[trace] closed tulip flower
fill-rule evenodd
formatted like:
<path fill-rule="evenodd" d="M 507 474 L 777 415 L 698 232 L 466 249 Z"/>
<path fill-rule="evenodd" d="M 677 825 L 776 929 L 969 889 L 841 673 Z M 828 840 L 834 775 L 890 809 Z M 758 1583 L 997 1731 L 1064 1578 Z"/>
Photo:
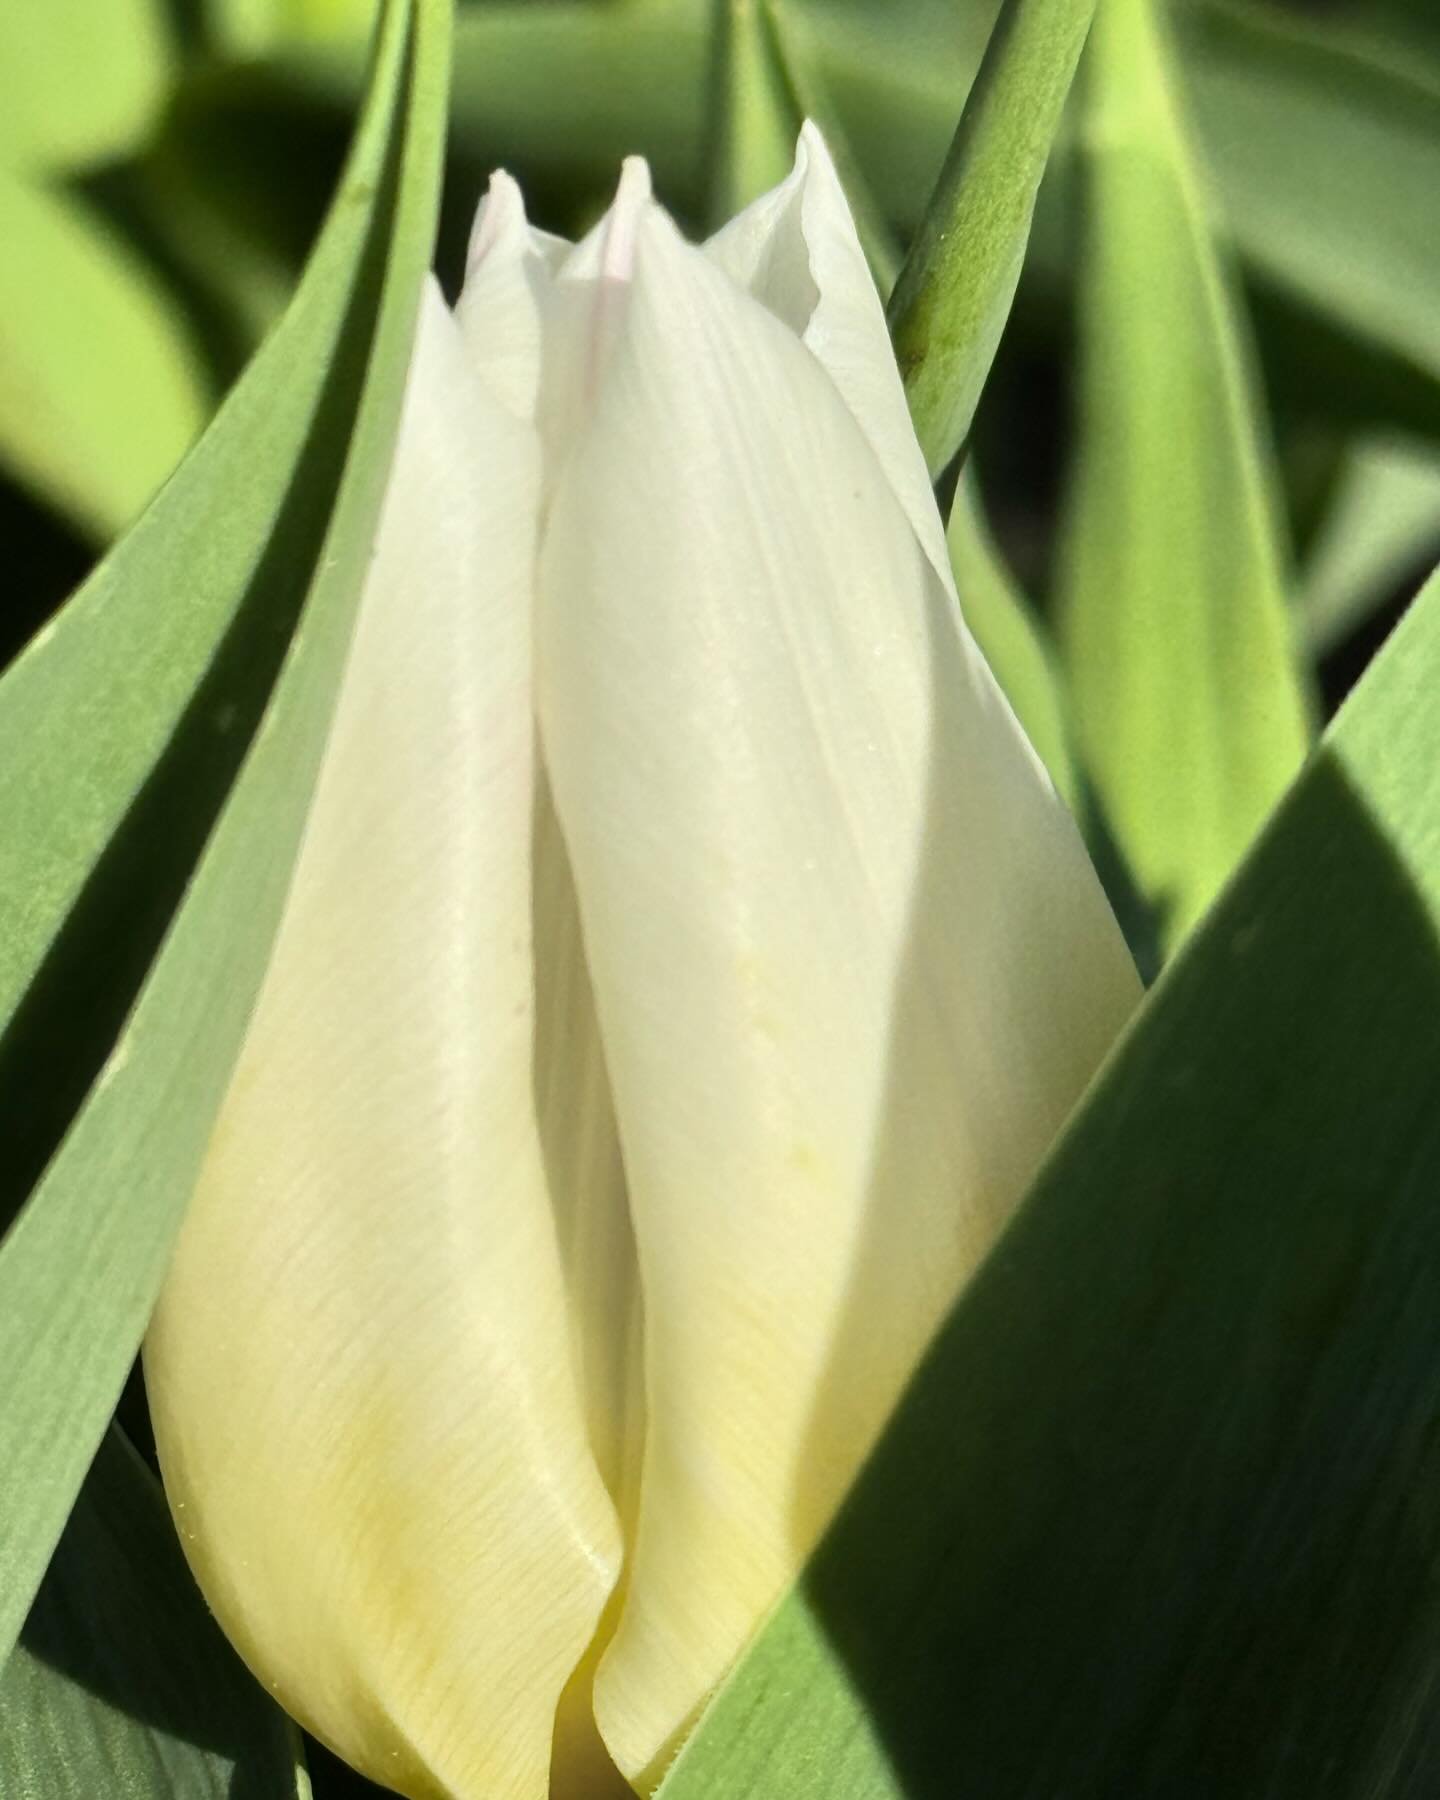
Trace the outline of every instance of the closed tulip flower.
<path fill-rule="evenodd" d="M 1135 975 L 1074 828 L 966 632 L 878 302 L 823 143 L 807 129 L 792 176 L 701 248 L 686 244 L 631 163 L 609 214 L 574 248 L 528 227 L 516 187 L 498 176 L 481 208 L 457 311 L 425 294 L 394 470 L 331 735 L 272 961 L 147 1345 L 147 1371 L 167 1489 L 193 1569 L 232 1641 L 290 1712 L 361 1771 L 415 1800 L 530 1800 L 651 1788 L 831 1517 L 936 1327 L 995 1238 L 1138 995 Z"/>

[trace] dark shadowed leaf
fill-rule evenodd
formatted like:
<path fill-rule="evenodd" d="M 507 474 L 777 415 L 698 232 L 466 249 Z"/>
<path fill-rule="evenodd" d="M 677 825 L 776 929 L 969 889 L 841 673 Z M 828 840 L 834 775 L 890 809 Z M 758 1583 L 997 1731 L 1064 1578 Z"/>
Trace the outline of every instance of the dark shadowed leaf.
<path fill-rule="evenodd" d="M 1370 671 L 1226 893 L 1168 971 L 1078 1111 L 1027 1201 L 951 1318 L 796 1594 L 784 1603 L 717 1700 L 664 1787 L 665 1800 L 718 1800 L 741 1792 L 813 1800 L 949 1800 L 960 1790 L 1000 1800 L 1267 1796 L 1267 1800 L 1424 1800 L 1440 1781 L 1440 1592 L 1433 1579 L 1440 1515 L 1440 827 L 1440 577 L 1434 579 Z"/>
<path fill-rule="evenodd" d="M 298 1762 L 297 1733 L 226 1644 L 191 1579 L 157 1484 L 125 1440 L 114 1430 L 104 1440 L 15 1649 L 0 1672 L 0 1792 L 11 1800 L 301 1800 L 309 1790 Z"/>

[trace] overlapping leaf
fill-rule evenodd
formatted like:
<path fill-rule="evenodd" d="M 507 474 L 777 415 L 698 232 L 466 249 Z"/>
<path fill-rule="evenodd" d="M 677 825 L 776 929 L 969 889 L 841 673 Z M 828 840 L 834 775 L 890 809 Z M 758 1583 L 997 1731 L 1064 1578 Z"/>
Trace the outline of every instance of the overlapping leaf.
<path fill-rule="evenodd" d="M 15 1215 L 0 1250 L 0 1652 L 12 1642 L 131 1362 L 253 998 L 286 885 L 363 575 L 397 415 L 420 280 L 431 250 L 446 83 L 447 9 L 436 0 L 394 0 L 382 31 L 368 109 L 328 227 L 292 309 L 174 482 L 0 686 L 0 869 L 4 895 L 0 964 L 1 1219 Z"/>
<path fill-rule="evenodd" d="M 1266 1794 L 1273 1800 L 1421 1800 L 1440 1774 L 1440 1603 L 1432 1577 L 1440 1517 L 1435 1461 L 1440 1392 L 1440 816 L 1440 577 L 1370 672 L 1233 884 L 1163 980 L 1074 1120 L 1024 1207 L 952 1317 L 819 1555 L 721 1695 L 664 1787 L 665 1800 L 781 1792 L 790 1800 L 947 1800 L 962 1785 L 993 1800 Z"/>
<path fill-rule="evenodd" d="M 200 1800 L 306 1800 L 309 1790 L 298 1762 L 298 1734 L 242 1665 L 220 1634 L 189 1574 L 157 1484 L 124 1439 L 112 1430 L 103 1443 L 19 1642 L 0 1672 L 0 1792 L 14 1800 Z"/>

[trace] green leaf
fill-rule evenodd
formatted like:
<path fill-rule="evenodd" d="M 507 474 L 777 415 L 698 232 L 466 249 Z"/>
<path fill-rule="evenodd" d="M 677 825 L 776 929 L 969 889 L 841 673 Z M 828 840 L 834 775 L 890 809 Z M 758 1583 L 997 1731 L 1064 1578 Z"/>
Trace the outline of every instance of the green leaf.
<path fill-rule="evenodd" d="M 1207 4 L 1190 15 L 1186 64 L 1204 136 L 1238 246 L 1267 284 L 1386 360 L 1371 376 L 1380 410 L 1397 403 L 1414 423 L 1434 428 L 1440 420 L 1440 234 L 1436 227 L 1435 196 L 1440 190 L 1440 58 L 1427 60 L 1417 48 L 1392 49 L 1372 32 L 1302 23 L 1263 9 Z M 1313 357 L 1304 372 L 1313 380 Z"/>
<path fill-rule="evenodd" d="M 0 1673 L 0 1791 L 10 1800 L 233 1800 L 298 1800 L 310 1792 L 298 1760 L 298 1734 L 233 1653 L 208 1612 L 184 1561 L 158 1486 L 125 1440 L 112 1430 L 103 1442 L 18 1643 Z"/>
<path fill-rule="evenodd" d="M 1298 768 L 1307 744 L 1307 712 L 1282 585 L 1278 532 L 1234 304 L 1210 231 L 1206 196 L 1178 106 L 1169 52 L 1152 0 L 1101 0 L 1091 47 L 1085 143 L 1090 165 L 1090 219 L 1081 273 L 1082 410 L 1069 522 L 1062 626 L 1082 754 L 1119 841 L 1173 948 L 1199 917 Z"/>
<path fill-rule="evenodd" d="M 1059 667 L 1043 623 L 1036 617 L 1001 558 L 985 525 L 973 479 L 967 466 L 957 488 L 946 529 L 949 554 L 965 620 L 1033 746 L 1073 813 L 1082 814 L 1082 793 L 1071 750 L 1071 725 Z"/>
<path fill-rule="evenodd" d="M 0 684 L 0 916 L 0 1217 L 21 1208 L 0 1247 L 0 1652 L 12 1642 L 131 1363 L 258 987 L 298 842 L 373 535 L 396 423 L 418 295 L 433 239 L 447 75 L 448 7 L 440 0 L 387 8 L 369 104 L 335 208 L 295 303 L 190 458 L 134 530 Z"/>
<path fill-rule="evenodd" d="M 959 1790 L 992 1800 L 1258 1797 L 1288 1800 L 1424 1800 L 1440 1769 L 1437 1423 L 1440 1407 L 1440 793 L 1440 577 L 1435 578 L 1373 666 L 1235 880 L 1152 994 L 1066 1132 L 1025 1204 L 951 1317 L 807 1573 L 725 1687 L 663 1788 L 664 1800 L 715 1800 L 746 1792 L 806 1800 L 948 1800 Z"/>
<path fill-rule="evenodd" d="M 896 283 L 889 307 L 891 331 L 916 430 L 933 474 L 947 466 L 964 442 L 1014 298 L 1029 234 L 1035 198 L 1095 6 L 1095 0 L 1005 0 L 936 188 Z"/>
<path fill-rule="evenodd" d="M 1319 654 L 1334 647 L 1423 563 L 1432 562 L 1440 548 L 1440 448 L 1415 440 L 1378 435 L 1356 442 L 1347 453 L 1331 503 L 1311 545 L 1304 570 L 1300 602 L 1307 638 Z"/>
<path fill-rule="evenodd" d="M 0 7 L 0 69 L 3 73 L 4 102 L 0 109 L 0 167 L 40 171 L 94 163 L 123 154 L 142 140 L 159 117 L 174 70 L 175 55 L 166 0 L 39 0 Z"/>
<path fill-rule="evenodd" d="M 91 536 L 106 540 L 128 524 L 183 455 L 209 416 L 212 400 L 184 321 L 173 301 L 113 230 L 75 195 L 0 171 L 0 237 L 7 250 L 0 262 L 0 456 L 26 485 Z"/>

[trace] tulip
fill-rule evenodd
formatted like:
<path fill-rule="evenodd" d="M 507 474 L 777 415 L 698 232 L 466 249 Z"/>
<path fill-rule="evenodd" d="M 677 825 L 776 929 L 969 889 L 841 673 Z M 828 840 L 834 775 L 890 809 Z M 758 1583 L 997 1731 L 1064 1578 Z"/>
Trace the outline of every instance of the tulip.
<path fill-rule="evenodd" d="M 1136 977 L 1076 832 L 965 629 L 878 301 L 823 142 L 807 128 L 792 176 L 700 248 L 684 242 L 633 161 L 603 222 L 574 248 L 529 228 L 515 185 L 497 176 L 480 210 L 457 312 L 425 294 L 395 464 L 331 733 L 275 950 L 147 1344 L 146 1366 L 165 1483 L 194 1573 L 240 1653 L 295 1717 L 361 1771 L 415 1800 L 527 1800 L 653 1788 L 710 1696 L 814 1547 L 939 1322 L 995 1238 L 1137 997 Z"/>

